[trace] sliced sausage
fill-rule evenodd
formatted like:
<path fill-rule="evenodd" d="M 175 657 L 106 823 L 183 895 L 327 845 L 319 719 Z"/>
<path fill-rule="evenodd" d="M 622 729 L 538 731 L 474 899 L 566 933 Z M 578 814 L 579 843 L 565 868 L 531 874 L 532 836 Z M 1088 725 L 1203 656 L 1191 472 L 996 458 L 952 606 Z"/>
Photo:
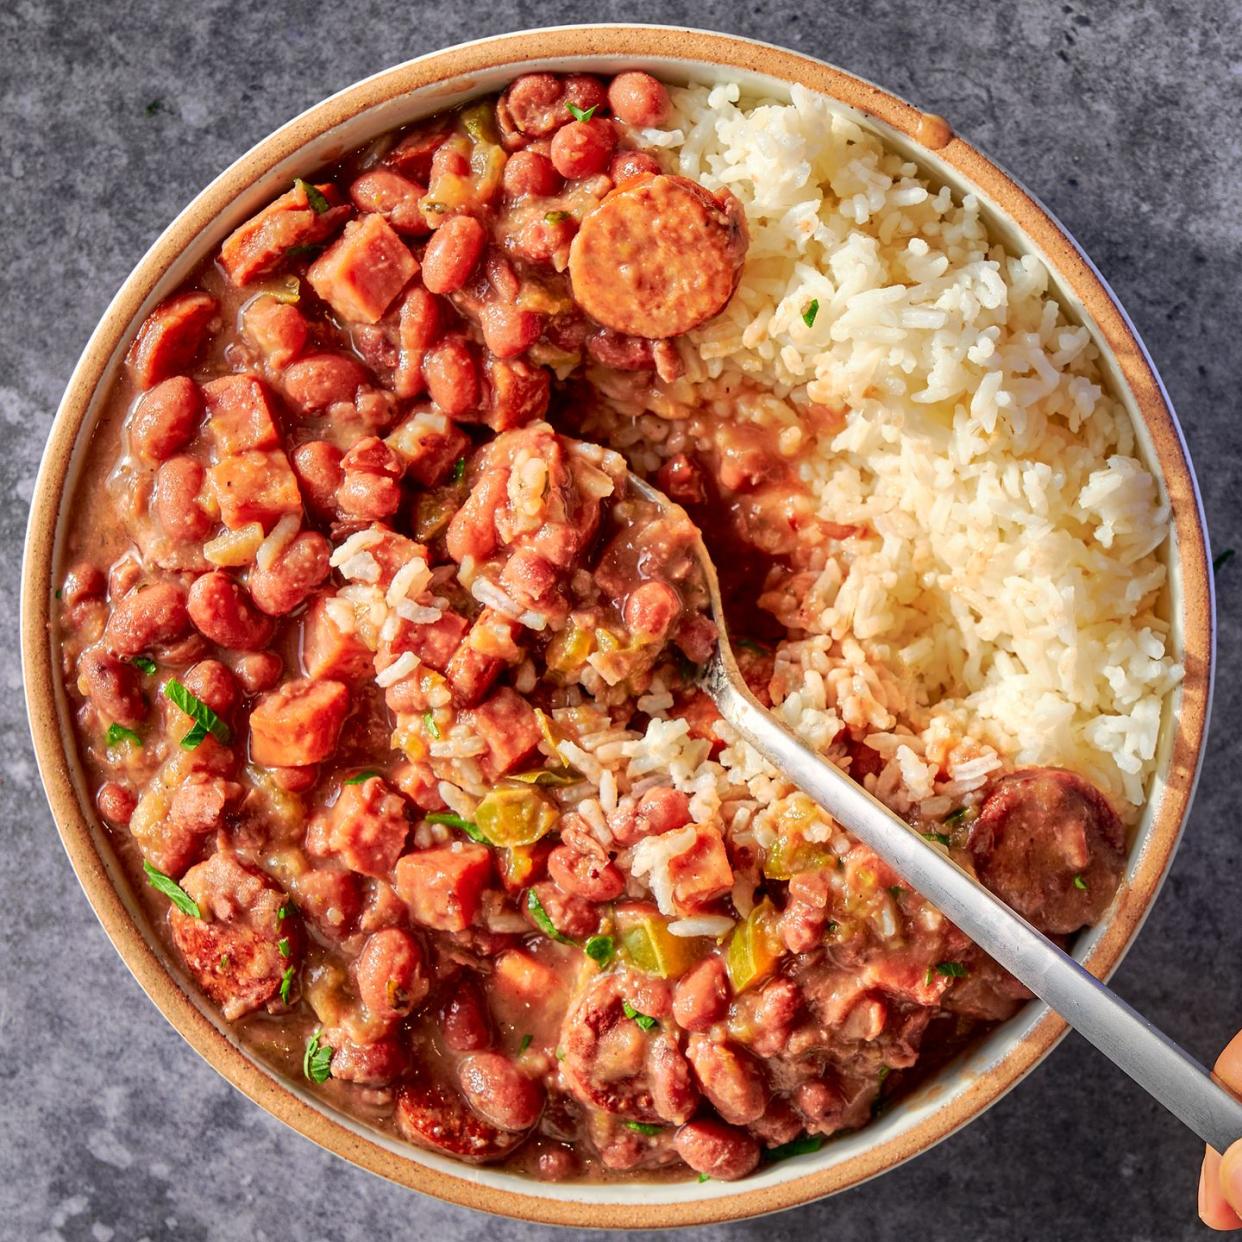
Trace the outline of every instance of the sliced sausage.
<path fill-rule="evenodd" d="M 200 350 L 218 310 L 218 304 L 215 298 L 201 291 L 192 291 L 176 295 L 159 305 L 142 324 L 126 356 L 126 366 L 135 385 L 142 390 L 150 389 L 164 380 L 188 369 Z"/>
<path fill-rule="evenodd" d="M 575 298 L 584 311 L 601 324 L 628 335 L 657 339 L 681 335 L 719 313 L 731 298 L 739 280 L 748 242 L 745 217 L 736 199 L 726 190 L 716 196 L 685 177 L 662 175 L 633 180 L 615 190 L 585 216 L 570 249 L 569 269 Z"/>
<path fill-rule="evenodd" d="M 467 1106 L 463 1098 L 451 1088 L 428 1081 L 407 1082 L 397 1095 L 396 1120 L 399 1129 L 406 1139 L 416 1144 L 473 1163 L 485 1163 L 503 1159 L 523 1141 L 526 1133 L 502 1130 L 488 1123 Z"/>

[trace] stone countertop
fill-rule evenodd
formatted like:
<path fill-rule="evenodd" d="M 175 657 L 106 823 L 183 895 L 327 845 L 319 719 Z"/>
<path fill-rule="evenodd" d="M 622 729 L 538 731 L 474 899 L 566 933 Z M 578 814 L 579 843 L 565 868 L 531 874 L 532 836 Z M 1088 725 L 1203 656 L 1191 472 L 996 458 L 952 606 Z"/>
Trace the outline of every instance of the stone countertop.
<path fill-rule="evenodd" d="M 6 1239 L 214 1240 L 551 1237 L 554 1230 L 503 1223 L 394 1188 L 320 1151 L 251 1105 L 197 1058 L 144 998 L 97 926 L 58 844 L 29 750 L 17 646 L 17 579 L 27 507 L 46 432 L 72 365 L 108 300 L 155 235 L 210 178 L 279 123 L 331 92 L 392 63 L 469 37 L 587 17 L 699 25 L 775 40 L 833 61 L 942 115 L 1023 179 L 1079 238 L 1135 319 L 1179 409 L 1199 472 L 1216 550 L 1242 545 L 1239 254 L 1242 249 L 1242 9 L 1237 0 L 1172 0 L 1104 6 L 1083 1 L 839 0 L 832 4 L 610 1 L 590 12 L 526 0 L 494 0 L 482 8 L 380 0 L 328 6 L 301 0 L 206 0 L 175 6 L 155 0 L 13 0 L 0 11 L 0 164 L 5 204 L 0 239 L 0 396 L 4 642 L 0 728 L 10 759 L 0 787 L 5 842 L 0 854 L 0 1076 L 5 1080 L 0 1170 L 0 1231 Z M 1202 1236 L 1194 1215 L 1199 1144 L 1074 1035 L 1035 1074 L 973 1126 L 901 1169 L 839 1197 L 772 1219 L 702 1231 L 713 1238 L 966 1239 L 1169 1239 Z M 1214 729 L 1195 811 L 1163 895 L 1115 982 L 1122 993 L 1200 1058 L 1210 1059 L 1242 1022 L 1239 836 L 1231 782 L 1242 764 L 1242 556 L 1219 573 L 1220 652 Z"/>

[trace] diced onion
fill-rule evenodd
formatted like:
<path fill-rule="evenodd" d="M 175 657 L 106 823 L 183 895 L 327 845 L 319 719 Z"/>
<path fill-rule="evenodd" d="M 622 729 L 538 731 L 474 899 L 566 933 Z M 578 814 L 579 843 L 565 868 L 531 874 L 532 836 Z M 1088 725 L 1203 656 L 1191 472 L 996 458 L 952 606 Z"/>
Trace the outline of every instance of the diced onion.
<path fill-rule="evenodd" d="M 264 540 L 263 528 L 257 521 L 231 531 L 227 531 L 206 543 L 203 548 L 204 557 L 213 564 L 224 567 L 239 567 L 253 563 Z"/>
<path fill-rule="evenodd" d="M 289 513 L 282 516 L 259 547 L 255 556 L 255 564 L 261 570 L 269 570 L 279 556 L 292 541 L 301 528 L 301 515 Z"/>

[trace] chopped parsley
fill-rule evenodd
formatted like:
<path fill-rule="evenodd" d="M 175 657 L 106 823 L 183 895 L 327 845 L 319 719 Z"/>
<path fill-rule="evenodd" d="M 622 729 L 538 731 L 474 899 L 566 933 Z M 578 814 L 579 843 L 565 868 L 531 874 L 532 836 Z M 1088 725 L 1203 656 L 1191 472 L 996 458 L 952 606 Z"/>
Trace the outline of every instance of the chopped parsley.
<path fill-rule="evenodd" d="M 289 917 L 293 912 L 293 906 L 291 902 L 285 901 L 278 909 L 276 918 L 278 922 L 282 921 Z"/>
<path fill-rule="evenodd" d="M 349 785 L 356 785 L 361 784 L 372 778 L 378 777 L 381 775 L 378 771 L 371 769 L 364 769 L 354 774 L 346 779 L 342 784 Z"/>
<path fill-rule="evenodd" d="M 291 259 L 316 254 L 320 249 L 318 245 L 301 243 L 291 246 L 285 253 L 286 258 Z"/>
<path fill-rule="evenodd" d="M 1235 556 L 1235 550 L 1231 547 L 1225 549 L 1214 558 L 1212 563 L 1213 573 L 1217 572 Z"/>
<path fill-rule="evenodd" d="M 487 840 L 475 823 L 455 814 L 448 812 L 434 812 L 425 816 L 426 822 L 448 826 L 462 831 L 472 840 L 486 844 Z"/>
<path fill-rule="evenodd" d="M 424 713 L 423 718 L 424 727 L 433 740 L 441 740 L 442 734 L 440 729 L 435 719 L 433 711 L 429 710 Z"/>
<path fill-rule="evenodd" d="M 887 1065 L 881 1065 L 878 1072 L 877 1078 L 877 1082 L 882 1084 L 891 1072 L 891 1067 Z"/>
<path fill-rule="evenodd" d="M 927 841 L 947 847 L 951 844 L 950 837 L 944 833 L 936 832 L 927 832 L 922 834 Z"/>
<path fill-rule="evenodd" d="M 328 199 L 319 189 L 309 182 L 302 179 L 296 179 L 294 183 L 295 188 L 301 187 L 305 195 L 307 203 L 317 215 L 322 215 L 331 210 L 331 205 Z"/>
<path fill-rule="evenodd" d="M 649 1031 L 657 1026 L 657 1018 L 640 1012 L 627 1000 L 622 1002 L 625 1017 L 633 1020 L 642 1030 Z"/>
<path fill-rule="evenodd" d="M 565 1050 L 559 1047 L 555 1049 L 554 1056 L 557 1061 L 564 1061 L 566 1056 Z"/>
<path fill-rule="evenodd" d="M 1085 891 L 1088 889 L 1088 885 L 1083 876 L 1081 874 L 1073 876 L 1073 884 L 1076 889 Z"/>
<path fill-rule="evenodd" d="M 289 1004 L 292 982 L 296 972 L 296 967 L 291 965 L 283 973 L 279 991 L 280 998 L 285 1004 Z"/>
<path fill-rule="evenodd" d="M 180 745 L 184 750 L 194 750 L 210 734 L 226 746 L 231 741 L 231 732 L 228 726 L 210 707 L 195 696 L 178 679 L 172 678 L 164 685 L 164 695 L 195 722 L 191 730 L 181 738 Z"/>
<path fill-rule="evenodd" d="M 227 970 L 229 968 L 231 959 L 228 953 L 222 953 L 218 960 L 218 970 L 223 971 Z"/>
<path fill-rule="evenodd" d="M 454 483 L 460 483 L 464 480 L 466 469 L 466 459 L 464 456 L 457 459 L 454 464 L 451 477 Z"/>
<path fill-rule="evenodd" d="M 139 655 L 132 658 L 129 662 L 146 675 L 151 675 L 157 672 L 158 666 L 154 660 L 147 656 L 143 655 Z"/>
<path fill-rule="evenodd" d="M 956 825 L 965 817 L 967 810 L 965 805 L 956 809 L 947 815 L 942 822 L 943 826 L 952 826 Z"/>
<path fill-rule="evenodd" d="M 281 956 L 285 958 L 289 957 L 291 953 L 291 947 L 288 937 L 282 937 L 278 942 L 278 950 Z"/>
<path fill-rule="evenodd" d="M 636 1133 L 647 1135 L 654 1135 L 660 1133 L 665 1127 L 659 1125 L 629 1120 L 622 1122 L 626 1127 Z"/>
<path fill-rule="evenodd" d="M 138 733 L 118 723 L 111 723 L 106 732 L 106 742 L 108 746 L 115 746 L 123 742 L 127 742 L 138 747 L 142 747 L 142 739 Z"/>
<path fill-rule="evenodd" d="M 807 1135 L 770 1149 L 764 1154 L 769 1162 L 779 1161 L 804 1154 L 809 1154 L 819 1151 L 823 1144 L 823 1135 L 817 1135 L 811 1136 Z"/>
<path fill-rule="evenodd" d="M 533 920 L 543 933 L 553 940 L 565 944 L 575 943 L 559 931 L 547 913 L 534 889 L 528 889 L 527 898 L 527 908 Z"/>
<path fill-rule="evenodd" d="M 899 885 L 889 886 L 888 891 L 895 900 L 899 899 L 906 891 L 902 886 Z"/>
<path fill-rule="evenodd" d="M 827 922 L 825 929 L 825 935 L 833 935 L 839 928 L 839 923 L 834 920 Z"/>
<path fill-rule="evenodd" d="M 567 102 L 566 106 L 568 110 L 578 122 L 586 122 L 591 120 L 595 112 L 598 105 L 594 106 L 585 110 L 578 107 L 571 102 Z"/>
<path fill-rule="evenodd" d="M 551 224 L 558 224 L 570 218 L 570 212 L 563 210 L 554 210 L 546 212 L 543 218 L 546 223 Z"/>
<path fill-rule="evenodd" d="M 808 328 L 812 327 L 815 321 L 819 310 L 820 304 L 818 299 L 812 299 L 808 306 L 804 309 L 801 316 L 805 324 Z"/>
<path fill-rule="evenodd" d="M 201 912 L 196 902 L 176 882 L 144 860 L 143 866 L 149 885 L 167 897 L 179 911 L 196 919 L 201 918 Z"/>
<path fill-rule="evenodd" d="M 967 976 L 969 972 L 964 964 L 954 961 L 944 961 L 928 967 L 925 977 L 925 984 L 930 984 L 936 974 L 950 978 L 962 978 Z"/>
<path fill-rule="evenodd" d="M 331 1075 L 330 1066 L 334 1050 L 328 1044 L 319 1042 L 321 1029 L 317 1027 L 307 1042 L 303 1060 L 303 1073 L 306 1078 L 319 1084 L 324 1083 Z"/>
<path fill-rule="evenodd" d="M 525 1034 L 521 1039 L 518 1050 L 519 1057 L 528 1050 L 534 1040 L 532 1034 Z"/>
<path fill-rule="evenodd" d="M 146 104 L 144 111 L 147 116 L 153 116 L 164 110 L 163 100 L 159 98 L 155 98 Z"/>
<path fill-rule="evenodd" d="M 605 935 L 593 935 L 588 938 L 584 945 L 584 951 L 587 956 L 598 964 L 602 969 L 607 967 L 614 957 L 615 947 L 613 937 Z"/>
<path fill-rule="evenodd" d="M 704 1172 L 700 1172 L 697 1178 L 698 1182 L 703 1183 L 711 1180 L 710 1175 Z"/>

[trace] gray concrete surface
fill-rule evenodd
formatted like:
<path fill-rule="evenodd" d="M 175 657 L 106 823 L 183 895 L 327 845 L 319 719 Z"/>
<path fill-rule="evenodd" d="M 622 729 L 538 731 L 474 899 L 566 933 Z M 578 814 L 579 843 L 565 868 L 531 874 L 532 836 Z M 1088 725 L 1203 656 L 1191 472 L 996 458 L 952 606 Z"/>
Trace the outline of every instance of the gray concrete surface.
<path fill-rule="evenodd" d="M 1197 461 L 1216 549 L 1242 545 L 1242 410 L 1239 165 L 1242 154 L 1242 9 L 1237 0 L 1089 4 L 1084 0 L 871 0 L 600 4 L 592 8 L 509 0 L 435 6 L 422 0 L 121 2 L 11 0 L 0 8 L 0 595 L 0 734 L 7 760 L 0 778 L 0 1239 L 232 1239 L 543 1238 L 554 1231 L 503 1223 L 405 1193 L 326 1155 L 259 1112 L 204 1066 L 143 997 L 98 928 L 60 850 L 33 766 L 20 699 L 16 584 L 29 496 L 47 429 L 73 363 L 104 305 L 150 241 L 205 182 L 276 125 L 330 92 L 391 63 L 465 38 L 560 21 L 618 19 L 702 25 L 775 40 L 834 61 L 945 115 L 1034 189 L 1077 235 L 1123 299 L 1164 374 Z M 856 1191 L 776 1219 L 703 1231 L 713 1238 L 1108 1240 L 1194 1238 L 1198 1144 L 1072 1036 L 1036 1074 L 976 1124 L 915 1162 Z M 1215 723 L 1199 800 L 1167 888 L 1116 982 L 1122 992 L 1198 1055 L 1209 1059 L 1242 1022 L 1242 909 L 1235 785 L 1242 762 L 1242 555 L 1219 574 L 1220 653 Z"/>

